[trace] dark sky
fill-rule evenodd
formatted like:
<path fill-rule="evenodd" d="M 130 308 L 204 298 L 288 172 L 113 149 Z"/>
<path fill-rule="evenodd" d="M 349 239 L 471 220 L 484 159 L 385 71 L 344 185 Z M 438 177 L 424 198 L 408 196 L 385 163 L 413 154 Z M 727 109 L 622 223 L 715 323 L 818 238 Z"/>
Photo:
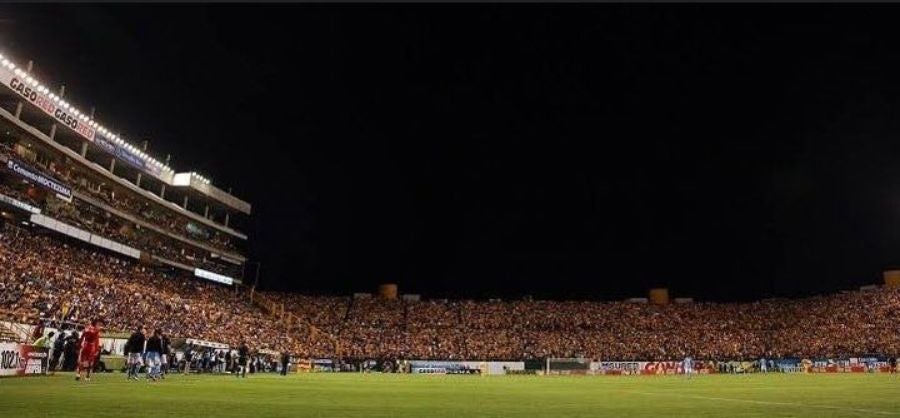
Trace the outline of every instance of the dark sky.
<path fill-rule="evenodd" d="M 398 282 L 402 291 L 428 296 L 602 298 L 642 296 L 650 286 L 670 286 L 673 295 L 726 300 L 818 293 L 876 283 L 882 268 L 900 261 L 900 8 L 843 6 L 582 5 L 204 6 L 5 6 L 0 7 L 0 51 L 21 59 L 34 58 L 40 78 L 53 85 L 64 82 L 75 104 L 97 107 L 99 120 L 133 138 L 150 138 L 154 155 L 172 154 L 178 170 L 194 168 L 253 204 L 255 212 L 245 229 L 251 236 L 251 257 L 262 261 L 262 283 L 266 288 L 337 294 L 373 290 L 379 282 Z"/>

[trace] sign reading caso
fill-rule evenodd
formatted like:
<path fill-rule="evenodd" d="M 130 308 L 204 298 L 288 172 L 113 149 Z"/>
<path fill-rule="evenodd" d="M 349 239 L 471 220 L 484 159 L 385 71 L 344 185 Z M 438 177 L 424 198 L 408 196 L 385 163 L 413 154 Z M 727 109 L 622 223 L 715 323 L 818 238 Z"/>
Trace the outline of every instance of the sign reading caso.
<path fill-rule="evenodd" d="M 27 82 L 18 76 L 11 70 L 0 65 L 0 81 L 12 90 L 44 112 L 77 133 L 92 142 L 96 134 L 96 130 L 83 121 L 55 103 L 45 94 L 37 91 Z"/>
<path fill-rule="evenodd" d="M 71 188 L 52 178 L 42 174 L 28 165 L 10 157 L 7 162 L 7 168 L 11 171 L 25 178 L 30 181 L 39 185 L 52 191 L 65 200 L 70 202 L 72 198 L 72 192 Z"/>
<path fill-rule="evenodd" d="M 164 174 L 159 166 L 151 164 L 132 151 L 116 143 L 92 127 L 84 120 L 74 115 L 64 108 L 57 105 L 48 95 L 38 91 L 29 83 L 4 66 L 0 65 L 0 82 L 45 113 L 86 139 L 94 143 L 103 150 L 135 167 L 164 180 Z"/>

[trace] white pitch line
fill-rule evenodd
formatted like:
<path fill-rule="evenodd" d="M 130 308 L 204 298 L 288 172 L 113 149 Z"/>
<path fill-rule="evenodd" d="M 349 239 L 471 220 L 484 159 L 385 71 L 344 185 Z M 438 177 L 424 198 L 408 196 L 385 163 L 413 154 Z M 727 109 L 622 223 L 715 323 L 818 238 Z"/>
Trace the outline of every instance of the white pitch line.
<path fill-rule="evenodd" d="M 808 404 L 789 402 L 768 401 L 733 398 L 704 396 L 700 395 L 674 394 L 647 392 L 642 392 L 630 391 L 626 393 L 645 395 L 659 396 L 680 397 L 716 401 L 725 401 L 765 405 L 786 406 L 808 408 L 813 408 L 851 412 L 866 414 L 873 414 L 893 416 L 900 415 L 900 412 L 878 410 L 815 404 Z"/>

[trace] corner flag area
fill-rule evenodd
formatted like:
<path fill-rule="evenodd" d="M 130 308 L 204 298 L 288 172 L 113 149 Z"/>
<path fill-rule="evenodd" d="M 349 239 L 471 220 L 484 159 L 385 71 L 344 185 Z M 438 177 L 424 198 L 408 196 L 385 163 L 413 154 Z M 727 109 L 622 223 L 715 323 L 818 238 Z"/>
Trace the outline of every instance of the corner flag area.
<path fill-rule="evenodd" d="M 288 376 L 258 375 L 239 380 L 227 375 L 193 376 L 174 375 L 158 383 L 126 381 L 121 374 L 100 374 L 88 382 L 76 382 L 69 373 L 54 376 L 0 380 L 0 417 L 165 417 L 190 415 L 194 417 L 442 417 L 654 417 L 662 416 L 699 417 L 854 417 L 900 416 L 900 376 L 884 374 L 773 374 L 696 376 L 690 380 L 680 376 L 649 376 L 585 377 L 404 375 L 400 374 L 296 374 Z"/>

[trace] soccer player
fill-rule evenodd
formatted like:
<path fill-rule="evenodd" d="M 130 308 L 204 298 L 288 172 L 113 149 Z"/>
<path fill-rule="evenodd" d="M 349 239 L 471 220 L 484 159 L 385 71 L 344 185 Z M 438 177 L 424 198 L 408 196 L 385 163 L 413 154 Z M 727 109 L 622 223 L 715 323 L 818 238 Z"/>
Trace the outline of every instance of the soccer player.
<path fill-rule="evenodd" d="M 238 365 L 239 369 L 237 373 L 236 372 L 236 377 L 241 377 L 246 378 L 246 374 L 248 366 L 249 350 L 244 340 L 242 340 L 239 347 L 238 352 Z"/>
<path fill-rule="evenodd" d="M 147 378 L 152 381 L 158 381 L 160 374 L 160 365 L 161 361 L 160 357 L 162 350 L 161 330 L 156 329 L 151 337 L 146 340 L 145 345 L 145 352 L 147 368 Z"/>
<path fill-rule="evenodd" d="M 174 356 L 170 356 L 170 342 L 168 338 L 164 333 L 160 332 L 161 340 L 161 348 L 162 346 L 161 356 L 162 372 L 159 376 L 164 379 L 168 371 L 170 358 L 174 358 Z"/>
<path fill-rule="evenodd" d="M 89 380 L 100 350 L 100 334 L 101 330 L 100 326 L 101 322 L 99 319 L 94 319 L 82 334 L 79 340 L 80 349 L 78 359 L 78 368 L 76 381 L 81 380 L 86 370 L 86 375 L 85 379 Z"/>
<path fill-rule="evenodd" d="M 766 373 L 768 372 L 768 368 L 767 361 L 765 357 L 762 357 L 759 361 L 759 369 L 761 373 Z"/>
<path fill-rule="evenodd" d="M 280 372 L 281 376 L 286 376 L 287 374 L 288 369 L 289 365 L 290 357 L 289 353 L 287 351 L 283 351 L 281 354 L 281 370 Z"/>
<path fill-rule="evenodd" d="M 686 356 L 684 360 L 683 361 L 683 370 L 685 375 L 689 378 L 690 378 L 693 373 L 693 360 L 690 356 Z"/>
<path fill-rule="evenodd" d="M 144 327 L 140 327 L 130 336 L 125 345 L 124 349 L 124 353 L 127 359 L 128 370 L 128 374 L 127 378 L 130 380 L 138 380 L 138 372 L 141 364 L 144 351 L 146 330 Z"/>

